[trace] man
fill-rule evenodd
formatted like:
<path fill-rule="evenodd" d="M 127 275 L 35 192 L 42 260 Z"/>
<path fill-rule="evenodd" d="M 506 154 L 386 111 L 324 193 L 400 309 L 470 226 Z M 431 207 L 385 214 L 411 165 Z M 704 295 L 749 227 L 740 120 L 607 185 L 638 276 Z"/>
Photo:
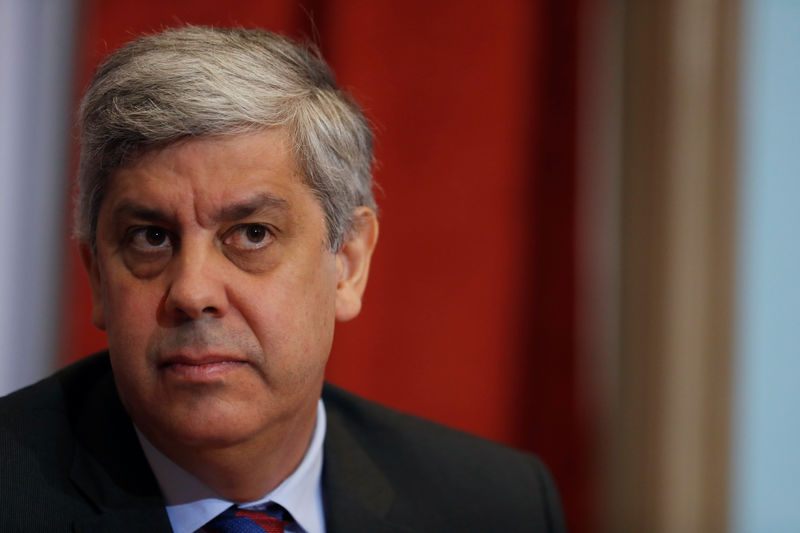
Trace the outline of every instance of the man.
<path fill-rule="evenodd" d="M 554 486 L 536 458 L 382 408 L 322 383 L 336 320 L 349 320 L 358 314 L 379 229 L 371 189 L 372 135 L 360 110 L 337 86 L 319 55 L 280 37 L 262 31 L 187 27 L 139 39 L 113 54 L 96 72 L 81 107 L 81 154 L 76 234 L 92 287 L 94 325 L 106 331 L 110 348 L 0 402 L 0 531 L 247 531 L 258 523 L 267 532 L 562 531 L 563 522 Z"/>

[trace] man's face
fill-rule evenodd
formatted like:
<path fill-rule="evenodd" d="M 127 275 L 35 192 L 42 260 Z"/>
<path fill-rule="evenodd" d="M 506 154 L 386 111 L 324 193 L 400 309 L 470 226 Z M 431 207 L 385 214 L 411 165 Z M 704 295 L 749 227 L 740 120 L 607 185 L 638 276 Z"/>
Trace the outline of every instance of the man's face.
<path fill-rule="evenodd" d="M 355 317 L 346 279 L 353 273 L 352 257 L 329 250 L 323 209 L 298 172 L 282 130 L 271 130 L 255 134 L 188 140 L 149 153 L 114 173 L 98 215 L 96 255 L 92 256 L 85 244 L 82 250 L 92 283 L 95 325 L 107 331 L 112 365 L 120 396 L 138 427 L 158 446 L 224 447 L 264 437 L 267 432 L 291 432 L 293 427 L 313 425 L 325 365 L 331 346 L 335 320 Z"/>

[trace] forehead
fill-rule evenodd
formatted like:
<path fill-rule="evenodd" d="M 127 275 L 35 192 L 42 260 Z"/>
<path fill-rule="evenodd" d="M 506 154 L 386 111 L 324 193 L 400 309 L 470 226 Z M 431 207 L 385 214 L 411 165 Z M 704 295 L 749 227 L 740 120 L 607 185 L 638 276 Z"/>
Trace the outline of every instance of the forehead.
<path fill-rule="evenodd" d="M 100 211 L 113 211 L 119 203 L 136 203 L 145 204 L 155 202 L 178 207 L 190 203 L 199 214 L 213 206 L 219 208 L 231 203 L 241 202 L 257 196 L 269 195 L 290 204 L 302 204 L 303 197 L 316 199 L 300 173 L 287 133 L 281 129 L 271 129 L 253 133 L 183 140 L 161 148 L 149 151 L 112 173 Z"/>

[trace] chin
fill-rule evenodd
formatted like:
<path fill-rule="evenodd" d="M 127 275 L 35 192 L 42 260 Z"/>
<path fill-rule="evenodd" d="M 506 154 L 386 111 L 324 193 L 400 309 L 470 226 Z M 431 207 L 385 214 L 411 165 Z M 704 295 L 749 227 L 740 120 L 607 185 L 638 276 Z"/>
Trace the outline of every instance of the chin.
<path fill-rule="evenodd" d="M 258 429 L 254 427 L 244 427 L 240 425 L 228 423 L 208 423 L 199 421 L 174 424 L 168 427 L 161 434 L 164 439 L 171 443 L 199 450 L 206 449 L 210 450 L 228 448 L 246 442 L 251 439 L 258 433 Z"/>
<path fill-rule="evenodd" d="M 247 437 L 234 434 L 230 432 L 215 432 L 207 431 L 187 432 L 176 437 L 188 448 L 199 450 L 211 450 L 226 449 L 237 445 L 247 441 Z"/>
<path fill-rule="evenodd" d="M 205 401 L 182 402 L 165 407 L 163 403 L 152 405 L 140 411 L 135 419 L 149 421 L 142 424 L 136 424 L 158 448 L 172 448 L 179 447 L 199 449 L 212 449 L 225 448 L 239 444 L 256 437 L 265 426 L 269 425 L 261 413 L 255 413 L 236 402 L 224 401 L 219 398 L 206 398 Z"/>

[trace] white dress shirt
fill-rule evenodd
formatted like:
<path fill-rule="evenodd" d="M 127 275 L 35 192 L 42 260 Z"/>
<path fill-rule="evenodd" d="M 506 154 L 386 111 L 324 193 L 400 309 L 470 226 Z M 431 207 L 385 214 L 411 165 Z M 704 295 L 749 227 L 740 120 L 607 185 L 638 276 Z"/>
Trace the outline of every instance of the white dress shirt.
<path fill-rule="evenodd" d="M 285 480 L 269 493 L 255 501 L 238 504 L 242 509 L 261 510 L 270 502 L 275 502 L 285 508 L 296 522 L 286 527 L 286 533 L 325 533 L 325 526 L 321 487 L 321 475 L 323 459 L 323 445 L 326 429 L 326 414 L 321 398 L 318 403 L 316 422 L 310 443 L 300 464 Z M 167 503 L 166 509 L 174 533 L 193 533 L 235 503 L 223 499 L 211 489 L 173 462 L 151 444 L 137 428 L 136 429 L 142 448 L 159 484 Z"/>

